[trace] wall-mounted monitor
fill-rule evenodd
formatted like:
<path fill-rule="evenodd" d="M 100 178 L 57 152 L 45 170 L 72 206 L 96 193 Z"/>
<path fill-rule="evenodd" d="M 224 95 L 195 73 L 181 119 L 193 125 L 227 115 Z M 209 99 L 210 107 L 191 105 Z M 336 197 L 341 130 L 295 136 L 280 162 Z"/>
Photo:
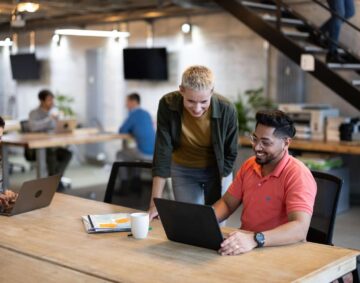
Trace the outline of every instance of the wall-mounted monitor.
<path fill-rule="evenodd" d="M 125 48 L 123 51 L 124 73 L 124 79 L 149 80 L 168 80 L 167 55 L 166 48 Z"/>
<path fill-rule="evenodd" d="M 40 61 L 37 60 L 35 54 L 33 53 L 22 53 L 24 54 L 20 54 L 10 55 L 11 67 L 12 71 L 13 79 L 18 80 L 35 80 L 40 79 Z"/>

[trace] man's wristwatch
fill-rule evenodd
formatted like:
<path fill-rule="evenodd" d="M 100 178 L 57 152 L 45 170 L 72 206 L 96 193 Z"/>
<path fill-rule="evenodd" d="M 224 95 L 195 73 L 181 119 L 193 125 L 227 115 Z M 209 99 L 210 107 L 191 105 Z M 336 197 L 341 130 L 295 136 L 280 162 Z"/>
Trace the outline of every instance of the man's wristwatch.
<path fill-rule="evenodd" d="M 263 247 L 265 243 L 265 239 L 264 234 L 260 232 L 256 232 L 254 235 L 254 239 L 257 244 L 257 248 Z"/>

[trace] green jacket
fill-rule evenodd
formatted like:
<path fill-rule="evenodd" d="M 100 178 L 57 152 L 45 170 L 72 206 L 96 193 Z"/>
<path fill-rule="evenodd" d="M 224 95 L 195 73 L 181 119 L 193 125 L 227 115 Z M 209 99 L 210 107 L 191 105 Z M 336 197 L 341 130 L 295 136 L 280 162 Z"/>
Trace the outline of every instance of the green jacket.
<path fill-rule="evenodd" d="M 173 150 L 180 146 L 180 141 L 182 124 L 183 102 L 183 98 L 180 92 L 176 91 L 167 94 L 160 99 L 157 116 L 157 127 L 154 158 L 153 161 L 153 176 L 157 176 L 165 178 L 170 177 L 170 173 L 172 154 Z M 234 162 L 237 155 L 238 133 L 237 116 L 235 108 L 232 103 L 225 98 L 217 94 L 213 94 L 211 100 L 211 107 L 212 111 L 211 118 L 211 134 L 214 151 L 220 176 L 228 176 L 232 171 Z"/>

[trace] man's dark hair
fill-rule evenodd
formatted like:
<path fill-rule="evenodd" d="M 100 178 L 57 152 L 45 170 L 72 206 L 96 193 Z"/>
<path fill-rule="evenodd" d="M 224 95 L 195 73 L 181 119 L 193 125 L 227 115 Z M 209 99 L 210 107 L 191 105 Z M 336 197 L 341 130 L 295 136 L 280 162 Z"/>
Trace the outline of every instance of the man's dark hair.
<path fill-rule="evenodd" d="M 278 137 L 288 137 L 292 138 L 296 135 L 296 130 L 294 126 L 294 122 L 283 112 L 279 110 L 261 110 L 263 111 L 258 111 L 256 114 L 256 126 L 259 124 L 275 128 L 274 135 Z"/>
<path fill-rule="evenodd" d="M 48 96 L 50 96 L 54 97 L 53 93 L 49 90 L 45 89 L 43 90 L 41 90 L 38 95 L 39 100 L 41 101 L 45 101 Z"/>
<path fill-rule="evenodd" d="M 0 116 L 0 128 L 4 128 L 5 127 L 5 123 L 4 119 Z"/>
<path fill-rule="evenodd" d="M 127 97 L 129 100 L 136 101 L 139 105 L 141 101 L 140 96 L 138 93 L 132 93 L 127 96 Z"/>

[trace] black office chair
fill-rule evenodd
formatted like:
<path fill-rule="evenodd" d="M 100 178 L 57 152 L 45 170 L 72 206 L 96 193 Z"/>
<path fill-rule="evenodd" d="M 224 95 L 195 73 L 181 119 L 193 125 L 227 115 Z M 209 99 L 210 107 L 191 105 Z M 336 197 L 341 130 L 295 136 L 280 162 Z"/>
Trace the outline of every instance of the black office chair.
<path fill-rule="evenodd" d="M 313 176 L 317 184 L 317 193 L 314 206 L 313 215 L 311 221 L 309 230 L 307 236 L 307 241 L 323 244 L 332 245 L 332 241 L 333 233 L 335 222 L 337 207 L 343 180 L 333 175 L 324 172 L 312 171 Z"/>
<path fill-rule="evenodd" d="M 115 204 L 145 211 L 149 209 L 152 187 L 152 174 L 151 170 L 152 166 L 152 162 L 137 161 L 139 162 L 114 162 L 112 168 L 110 176 L 105 195 L 104 202 Z"/>
<path fill-rule="evenodd" d="M 343 180 L 333 175 L 324 172 L 312 171 L 314 177 L 317 184 L 317 193 L 314 206 L 313 214 L 307 236 L 307 241 L 329 245 L 333 245 L 332 240 L 338 202 L 340 195 Z M 360 272 L 360 255 L 357 259 L 357 268 L 352 272 L 353 282 L 359 282 Z M 343 282 L 343 278 L 338 278 L 339 283 Z"/>
<path fill-rule="evenodd" d="M 26 147 L 24 150 L 24 156 L 27 161 L 32 162 L 36 161 L 36 152 L 34 149 L 30 149 Z M 20 122 L 20 128 L 22 133 L 27 133 L 31 132 L 30 130 L 29 121 L 27 120 L 23 120 L 21 121 Z M 33 164 L 32 163 L 31 168 L 33 168 Z"/>
<path fill-rule="evenodd" d="M 18 170 L 22 172 L 23 174 L 26 170 L 25 171 L 25 166 L 22 164 L 21 164 L 14 162 L 10 162 L 9 165 L 9 174 L 11 174 L 15 171 L 19 171 Z M 21 121 L 20 124 L 21 126 Z"/>

